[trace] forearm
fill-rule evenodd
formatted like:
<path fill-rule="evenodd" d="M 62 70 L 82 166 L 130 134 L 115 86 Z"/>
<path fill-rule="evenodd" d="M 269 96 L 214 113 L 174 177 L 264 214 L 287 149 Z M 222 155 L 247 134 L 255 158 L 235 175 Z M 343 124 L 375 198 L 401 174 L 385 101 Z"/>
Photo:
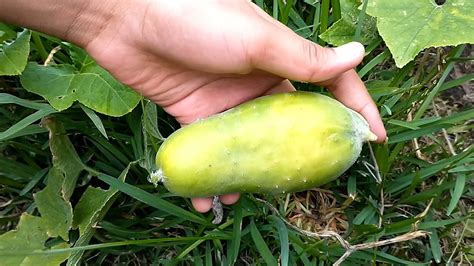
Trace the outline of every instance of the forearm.
<path fill-rule="evenodd" d="M 28 28 L 46 33 L 77 44 L 81 46 L 87 45 L 94 37 L 98 35 L 103 27 L 112 19 L 113 15 L 121 1 L 115 0 L 17 0 L 0 0 L 0 22 L 6 22 L 15 25 Z"/>

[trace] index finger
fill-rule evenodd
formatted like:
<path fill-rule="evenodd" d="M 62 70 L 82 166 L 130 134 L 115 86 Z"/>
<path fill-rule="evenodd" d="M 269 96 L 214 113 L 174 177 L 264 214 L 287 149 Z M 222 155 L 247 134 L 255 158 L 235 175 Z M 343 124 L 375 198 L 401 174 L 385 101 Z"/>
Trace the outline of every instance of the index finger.
<path fill-rule="evenodd" d="M 359 113 L 366 119 L 369 124 L 371 131 L 378 137 L 377 142 L 383 142 L 386 138 L 386 132 L 378 110 L 376 106 L 362 81 L 354 70 L 349 70 L 334 78 L 322 84 L 334 95 L 334 97 L 346 106 Z"/>

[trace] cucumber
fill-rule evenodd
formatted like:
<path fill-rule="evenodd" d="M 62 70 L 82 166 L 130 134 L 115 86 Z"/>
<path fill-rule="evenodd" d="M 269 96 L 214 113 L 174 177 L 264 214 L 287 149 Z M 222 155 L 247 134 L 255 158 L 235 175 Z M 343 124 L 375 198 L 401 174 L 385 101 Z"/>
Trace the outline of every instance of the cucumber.
<path fill-rule="evenodd" d="M 156 162 L 158 169 L 156 180 L 161 180 L 170 192 L 183 197 L 202 197 L 240 192 L 259 193 L 281 193 L 302 191 L 328 183 L 342 174 L 355 162 L 360 153 L 363 142 L 376 139 L 363 117 L 332 98 L 319 94 L 307 92 L 292 92 L 260 97 L 219 114 L 197 121 L 174 132 L 163 142 L 156 156 Z"/>

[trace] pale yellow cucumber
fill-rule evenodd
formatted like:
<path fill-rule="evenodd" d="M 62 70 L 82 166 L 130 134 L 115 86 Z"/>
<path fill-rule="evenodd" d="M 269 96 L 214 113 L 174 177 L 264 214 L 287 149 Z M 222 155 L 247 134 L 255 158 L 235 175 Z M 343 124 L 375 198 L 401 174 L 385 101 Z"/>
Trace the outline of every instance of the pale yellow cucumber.
<path fill-rule="evenodd" d="M 367 122 L 357 113 L 351 110 L 332 98 L 319 94 L 307 92 L 294 92 L 261 97 L 243 104 L 227 111 L 193 123 L 178 130 L 168 137 L 159 149 L 156 159 L 159 178 L 171 192 L 184 197 L 198 197 L 218 195 L 239 192 L 264 193 L 280 193 L 300 191 L 319 186 L 335 179 L 350 167 L 359 156 L 363 142 L 377 139 L 370 131 Z"/>

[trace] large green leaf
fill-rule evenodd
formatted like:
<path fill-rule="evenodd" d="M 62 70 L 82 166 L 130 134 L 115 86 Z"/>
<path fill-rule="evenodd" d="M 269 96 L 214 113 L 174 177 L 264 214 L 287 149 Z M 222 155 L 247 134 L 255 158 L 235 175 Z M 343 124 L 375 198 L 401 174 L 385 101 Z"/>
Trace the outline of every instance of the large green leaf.
<path fill-rule="evenodd" d="M 121 116 L 131 111 L 138 103 L 141 97 L 139 94 L 116 80 L 105 70 L 99 66 L 89 57 L 85 57 L 83 61 L 75 66 L 67 65 L 59 65 L 43 66 L 36 63 L 29 63 L 21 77 L 21 82 L 24 88 L 29 91 L 43 96 L 54 108 L 60 111 L 68 108 L 76 101 L 98 112 L 111 116 Z"/>
<path fill-rule="evenodd" d="M 114 188 L 110 188 L 106 190 L 89 186 L 80 199 L 74 210 L 74 227 L 79 227 L 79 237 L 74 246 L 76 247 L 86 245 L 88 244 L 94 233 L 96 224 L 101 221 L 103 216 L 106 214 L 117 195 L 118 190 Z M 72 253 L 68 261 L 67 265 L 78 265 L 82 256 L 85 251 L 77 251 Z M 129 171 L 131 165 L 129 164 L 122 172 L 118 180 L 124 181 Z"/>
<path fill-rule="evenodd" d="M 42 218 L 34 216 L 24 213 L 21 217 L 17 229 L 8 232 L 0 236 L 0 256 L 1 258 L 0 265 L 58 265 L 65 260 L 70 255 L 66 253 L 43 255 L 32 255 L 30 254 L 36 251 L 44 250 L 45 246 L 45 241 L 49 238 L 47 232 L 46 227 Z M 64 243 L 55 246 L 55 248 L 64 247 Z"/>
<path fill-rule="evenodd" d="M 74 147 L 67 136 L 62 124 L 52 117 L 49 117 L 42 120 L 42 124 L 50 131 L 50 139 L 49 144 L 51 152 L 53 156 L 53 162 L 54 168 L 60 172 L 59 174 L 64 175 L 64 181 L 60 183 L 61 185 L 61 192 L 62 196 L 65 200 L 69 200 L 70 197 L 75 189 L 76 183 L 81 171 L 85 169 L 85 167 Z"/>
<path fill-rule="evenodd" d="M 20 75 L 25 68 L 30 50 L 30 43 L 29 43 L 31 35 L 30 31 L 26 30 L 22 31 L 13 42 L 9 43 L 0 44 L 0 75 Z"/>
<path fill-rule="evenodd" d="M 16 37 L 16 32 L 9 26 L 3 23 L 0 23 L 0 42 L 3 42 L 7 40 L 12 39 Z"/>
<path fill-rule="evenodd" d="M 35 201 L 37 205 L 47 232 L 49 237 L 54 237 L 61 236 L 65 241 L 69 240 L 69 233 L 72 223 L 73 216 L 71 203 L 63 198 L 61 194 L 61 189 L 64 182 L 64 175 L 58 168 L 54 167 L 49 172 L 48 184 L 47 184 L 46 188 L 34 195 Z"/>
<path fill-rule="evenodd" d="M 393 55 L 397 66 L 402 67 L 412 60 L 419 52 L 428 47 L 435 47 L 455 45 L 466 43 L 474 43 L 474 1 L 470 0 L 448 0 L 442 5 L 438 5 L 432 0 L 400 0 L 396 1 L 390 0 L 371 0 L 368 2 L 367 13 L 377 18 L 377 25 L 379 32 Z"/>
<path fill-rule="evenodd" d="M 361 11 L 357 9 L 361 2 L 357 0 L 341 0 L 342 18 L 334 23 L 330 28 L 320 35 L 320 38 L 331 45 L 339 46 L 349 42 L 353 41 L 356 33 L 359 16 Z M 365 45 L 372 43 L 378 37 L 375 18 L 366 16 L 364 20 L 360 22 L 361 23 L 361 29 L 360 42 Z"/>

